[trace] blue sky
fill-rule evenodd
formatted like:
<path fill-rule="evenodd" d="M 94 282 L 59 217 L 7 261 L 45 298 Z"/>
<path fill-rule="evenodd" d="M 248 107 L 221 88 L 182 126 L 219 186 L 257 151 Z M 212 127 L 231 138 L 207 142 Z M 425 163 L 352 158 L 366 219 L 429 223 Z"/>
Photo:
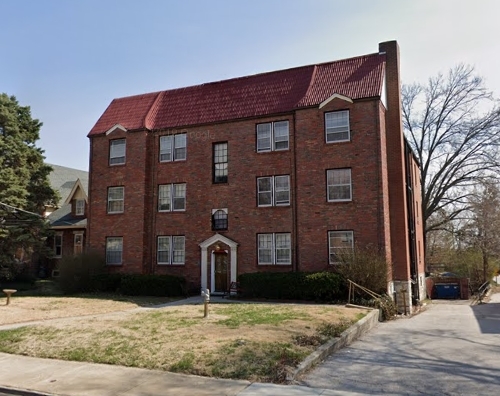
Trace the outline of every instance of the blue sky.
<path fill-rule="evenodd" d="M 351 0 L 249 0 L 245 1 L 231 0 L 134 0 L 0 0 L 0 14 L 2 18 L 2 33 L 0 41 L 0 92 L 15 95 L 21 104 L 31 106 L 33 116 L 43 121 L 39 145 L 45 152 L 47 162 L 80 169 L 88 169 L 88 144 L 87 134 L 113 98 L 179 87 L 377 52 L 379 42 L 397 39 L 401 49 L 401 73 L 404 82 L 424 81 L 438 72 L 444 72 L 460 62 L 474 65 L 496 97 L 500 97 L 500 0 Z"/>

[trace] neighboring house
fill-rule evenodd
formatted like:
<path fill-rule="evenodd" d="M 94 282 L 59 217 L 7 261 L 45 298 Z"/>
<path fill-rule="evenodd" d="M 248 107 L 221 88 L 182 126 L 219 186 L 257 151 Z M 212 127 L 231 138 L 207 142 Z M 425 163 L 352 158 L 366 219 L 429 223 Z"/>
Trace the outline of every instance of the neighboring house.
<path fill-rule="evenodd" d="M 110 270 L 121 272 L 183 275 L 193 288 L 209 288 L 211 292 L 224 292 L 239 274 L 260 271 L 315 271 L 333 269 L 340 249 L 374 245 L 393 263 L 388 276 L 388 293 L 395 293 L 407 302 L 425 298 L 422 215 L 418 164 L 403 136 L 402 126 L 398 44 L 393 41 L 379 44 L 379 52 L 358 57 L 113 100 L 90 132 L 90 177 L 87 245 L 104 253 Z"/>
<path fill-rule="evenodd" d="M 45 269 L 48 275 L 56 276 L 59 261 L 66 256 L 81 253 L 85 245 L 88 205 L 88 172 L 55 165 L 51 165 L 54 171 L 48 176 L 52 187 L 59 192 L 60 198 L 58 208 L 47 208 L 46 211 L 51 228 L 54 232 L 54 236 L 48 243 L 54 248 L 54 258 L 49 261 L 48 268 Z"/>

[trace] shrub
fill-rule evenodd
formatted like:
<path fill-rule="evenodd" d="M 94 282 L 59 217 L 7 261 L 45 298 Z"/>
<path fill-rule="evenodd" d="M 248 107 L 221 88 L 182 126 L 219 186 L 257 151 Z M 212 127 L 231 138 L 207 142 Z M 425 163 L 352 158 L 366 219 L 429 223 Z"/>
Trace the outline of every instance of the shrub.
<path fill-rule="evenodd" d="M 346 287 L 340 275 L 330 272 L 309 273 L 305 272 L 288 272 L 282 273 L 258 272 L 243 274 L 238 277 L 244 296 L 249 297 L 276 299 L 292 299 L 326 301 L 333 301 L 346 298 Z"/>
<path fill-rule="evenodd" d="M 186 283 L 185 278 L 169 275 L 124 275 L 121 277 L 120 290 L 123 295 L 139 296 L 178 296 L 185 295 Z"/>
<path fill-rule="evenodd" d="M 389 266 L 383 254 L 379 253 L 374 247 L 359 248 L 357 247 L 353 250 L 347 250 L 339 252 L 337 256 L 340 262 L 339 264 L 335 266 L 335 271 L 344 277 L 376 293 L 380 294 L 387 293 L 388 277 Z"/>
<path fill-rule="evenodd" d="M 383 321 L 394 319 L 398 312 L 397 307 L 395 301 L 391 297 L 387 295 L 383 295 L 380 299 L 375 300 L 375 307 L 379 309 L 380 313 L 380 320 Z"/>
<path fill-rule="evenodd" d="M 105 272 L 105 261 L 103 255 L 93 252 L 88 252 L 76 255 L 64 257 L 59 264 L 59 275 L 58 282 L 61 289 L 64 294 L 70 294 L 93 291 L 93 278 L 97 275 Z"/>
<path fill-rule="evenodd" d="M 107 292 L 114 293 L 118 292 L 120 288 L 122 275 L 117 273 L 104 273 L 93 276 L 91 282 L 92 286 L 92 290 L 98 292 Z"/>

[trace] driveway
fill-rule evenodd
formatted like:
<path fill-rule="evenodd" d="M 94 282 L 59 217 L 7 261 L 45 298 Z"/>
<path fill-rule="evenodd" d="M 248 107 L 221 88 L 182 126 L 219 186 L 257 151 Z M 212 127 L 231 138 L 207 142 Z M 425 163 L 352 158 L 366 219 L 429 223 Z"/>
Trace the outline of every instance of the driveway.
<path fill-rule="evenodd" d="M 430 304 L 425 311 L 410 319 L 406 318 L 381 324 L 369 333 L 346 348 L 332 355 L 303 379 L 301 384 L 312 387 L 332 389 L 339 392 L 364 394 L 433 395 L 500 395 L 500 294 L 493 294 L 490 303 L 470 307 L 469 302 L 459 301 L 441 301 Z"/>

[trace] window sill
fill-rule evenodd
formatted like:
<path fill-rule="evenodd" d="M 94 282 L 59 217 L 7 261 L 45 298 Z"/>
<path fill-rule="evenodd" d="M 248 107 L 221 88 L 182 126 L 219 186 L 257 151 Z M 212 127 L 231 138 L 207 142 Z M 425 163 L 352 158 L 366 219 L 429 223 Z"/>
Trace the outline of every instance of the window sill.
<path fill-rule="evenodd" d="M 257 151 L 254 153 L 259 154 L 266 154 L 273 153 L 286 152 L 290 152 L 290 148 L 288 148 L 286 149 L 269 150 L 263 151 Z"/>
<path fill-rule="evenodd" d="M 159 163 L 161 164 L 172 163 L 180 163 L 185 162 L 188 160 L 186 159 L 177 159 L 175 160 L 165 160 L 161 161 L 160 159 Z"/>
<path fill-rule="evenodd" d="M 291 204 L 287 204 L 289 205 L 270 205 L 262 206 L 258 206 L 256 207 L 260 209 L 273 208 L 291 208 Z"/>
<path fill-rule="evenodd" d="M 290 266 L 293 264 L 289 263 L 284 264 L 286 263 L 272 264 L 259 264 L 258 262 L 258 266 L 261 267 L 267 266 L 270 267 L 275 267 Z"/>
<path fill-rule="evenodd" d="M 157 263 L 157 266 L 166 267 L 184 267 L 185 265 L 185 263 L 180 264 L 180 263 L 171 264 L 169 263 Z"/>
<path fill-rule="evenodd" d="M 352 139 L 348 139 L 350 140 L 344 140 L 334 141 L 328 142 L 330 141 L 325 141 L 325 144 L 328 145 L 343 144 L 348 143 L 352 143 Z"/>
<path fill-rule="evenodd" d="M 121 263 L 112 264 L 110 263 L 106 263 L 106 266 L 113 267 L 118 267 L 123 266 L 123 262 Z"/>

